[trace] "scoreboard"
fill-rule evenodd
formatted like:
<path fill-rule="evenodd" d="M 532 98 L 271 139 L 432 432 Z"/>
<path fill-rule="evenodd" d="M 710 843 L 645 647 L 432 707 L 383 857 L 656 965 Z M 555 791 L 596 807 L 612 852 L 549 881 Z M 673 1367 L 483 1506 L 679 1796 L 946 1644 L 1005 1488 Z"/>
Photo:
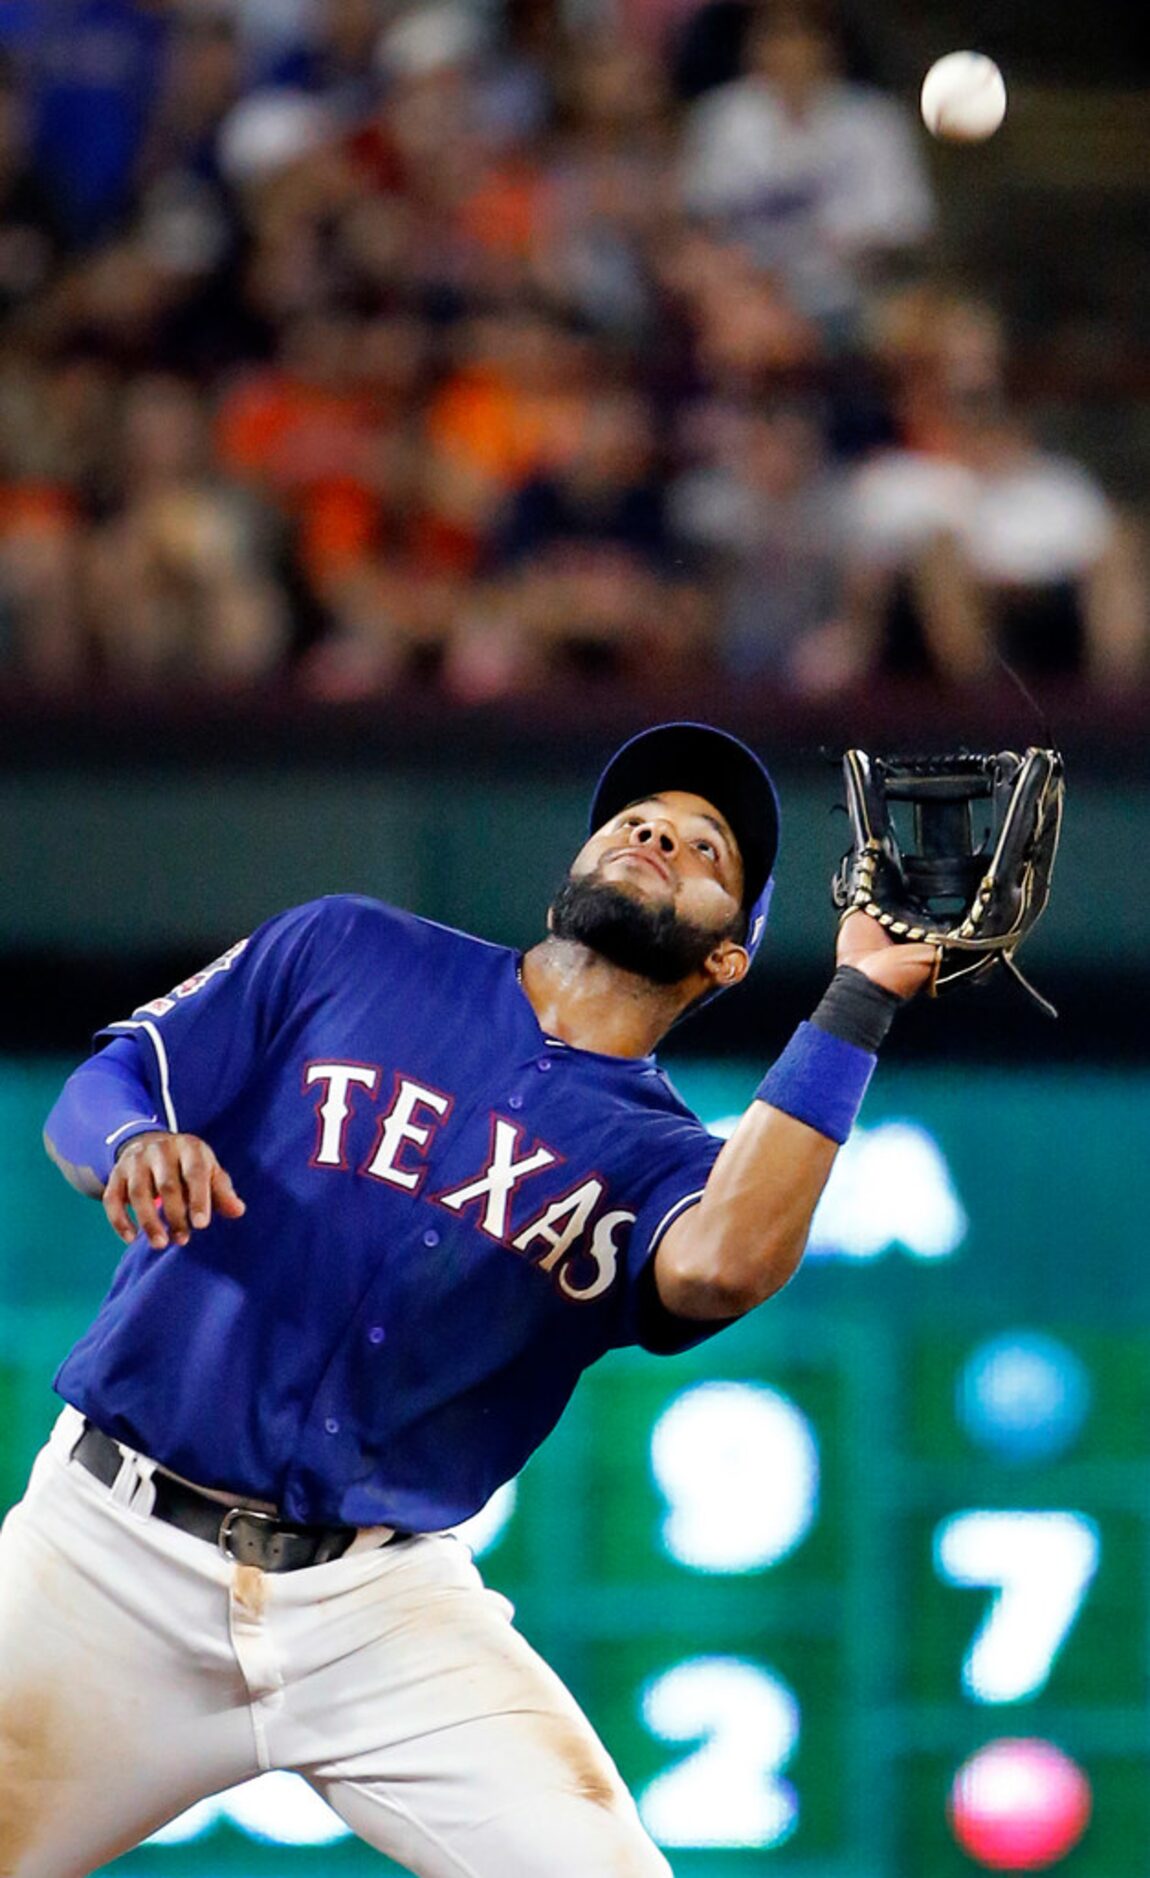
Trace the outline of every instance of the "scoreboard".
<path fill-rule="evenodd" d="M 1145 1878 L 1150 1866 L 1150 1182 L 1150 1073 L 901 1070 L 885 1064 L 821 1207 L 806 1264 L 783 1296 L 688 1356 L 669 1360 L 618 1352 L 587 1374 L 558 1431 L 468 1529 L 486 1577 L 516 1603 L 519 1625 L 569 1685 L 599 1728 L 679 1878 L 961 1878 L 984 1871 L 1055 1871 L 1069 1878 Z M 53 1410 L 47 1376 L 98 1297 L 116 1252 L 97 1209 L 73 1197 L 39 1160 L 34 1141 L 61 1074 L 57 1066 L 0 1065 L 0 1498 L 12 1498 Z M 301 1878 L 380 1871 L 381 1865 L 294 1776 L 275 1775 L 202 1804 L 112 1869 L 128 1878 Z M 681 1092 L 720 1133 L 741 1110 L 758 1080 L 755 1066 L 670 1065 Z"/>

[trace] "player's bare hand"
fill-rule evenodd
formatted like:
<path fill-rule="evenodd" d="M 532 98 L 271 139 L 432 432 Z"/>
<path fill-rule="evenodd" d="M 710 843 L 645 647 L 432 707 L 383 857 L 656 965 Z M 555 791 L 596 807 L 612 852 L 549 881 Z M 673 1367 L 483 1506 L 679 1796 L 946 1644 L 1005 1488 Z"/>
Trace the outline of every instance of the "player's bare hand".
<path fill-rule="evenodd" d="M 188 1243 L 192 1230 L 208 1226 L 214 1211 L 227 1218 L 239 1218 L 247 1209 L 208 1143 L 192 1134 L 151 1131 L 133 1137 L 119 1154 L 103 1193 L 103 1206 L 110 1223 L 123 1241 L 130 1242 L 140 1230 L 155 1250 Z"/>
<path fill-rule="evenodd" d="M 847 916 L 840 928 L 836 953 L 836 964 L 850 966 L 863 973 L 882 988 L 904 999 L 912 997 L 930 981 L 937 969 L 940 954 L 937 947 L 919 943 L 901 943 L 894 940 L 879 922 L 861 911 L 854 911 Z"/>

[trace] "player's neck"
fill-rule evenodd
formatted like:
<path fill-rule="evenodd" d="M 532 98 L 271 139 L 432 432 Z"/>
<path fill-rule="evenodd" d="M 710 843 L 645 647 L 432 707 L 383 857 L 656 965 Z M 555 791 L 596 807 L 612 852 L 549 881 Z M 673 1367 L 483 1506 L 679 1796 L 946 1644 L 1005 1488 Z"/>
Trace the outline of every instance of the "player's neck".
<path fill-rule="evenodd" d="M 661 986 L 614 965 L 578 942 L 548 938 L 525 954 L 520 975 L 522 987 L 544 1032 L 574 1047 L 622 1057 L 640 1057 L 650 1053 L 691 999 L 682 985 Z"/>

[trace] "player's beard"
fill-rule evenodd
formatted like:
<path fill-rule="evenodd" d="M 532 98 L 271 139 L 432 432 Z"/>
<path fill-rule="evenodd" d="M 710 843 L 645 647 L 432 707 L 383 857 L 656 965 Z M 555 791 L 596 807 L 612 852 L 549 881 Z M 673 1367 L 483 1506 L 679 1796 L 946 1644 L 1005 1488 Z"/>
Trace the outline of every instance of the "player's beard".
<path fill-rule="evenodd" d="M 580 943 L 615 965 L 659 985 L 675 985 L 697 972 L 728 932 L 708 929 L 678 915 L 670 902 L 649 905 L 612 884 L 588 875 L 567 877 L 556 894 L 550 912 L 550 930 L 555 938 Z"/>

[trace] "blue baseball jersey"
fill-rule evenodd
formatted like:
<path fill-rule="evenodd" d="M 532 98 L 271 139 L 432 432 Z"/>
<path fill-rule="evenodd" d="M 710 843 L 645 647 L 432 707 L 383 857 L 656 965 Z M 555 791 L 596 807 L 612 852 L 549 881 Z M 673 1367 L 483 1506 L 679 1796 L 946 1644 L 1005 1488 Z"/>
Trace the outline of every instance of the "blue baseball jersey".
<path fill-rule="evenodd" d="M 99 1034 L 135 1038 L 153 1107 L 168 1127 L 206 1138 L 248 1207 L 241 1220 L 215 1219 L 185 1246 L 154 1251 L 141 1233 L 125 1253 L 98 1316 L 59 1370 L 57 1389 L 102 1428 L 195 1482 L 274 1502 L 289 1520 L 439 1530 L 469 1516 L 514 1475 L 557 1421 L 582 1371 L 611 1348 L 638 1341 L 661 1350 L 689 1347 L 720 1325 L 673 1319 L 654 1305 L 648 1265 L 666 1227 L 699 1197 L 720 1146 L 683 1103 L 653 1058 L 625 1059 L 566 1046 L 544 1035 L 518 979 L 518 954 L 362 897 L 336 895 L 281 914 L 174 991 Z"/>

